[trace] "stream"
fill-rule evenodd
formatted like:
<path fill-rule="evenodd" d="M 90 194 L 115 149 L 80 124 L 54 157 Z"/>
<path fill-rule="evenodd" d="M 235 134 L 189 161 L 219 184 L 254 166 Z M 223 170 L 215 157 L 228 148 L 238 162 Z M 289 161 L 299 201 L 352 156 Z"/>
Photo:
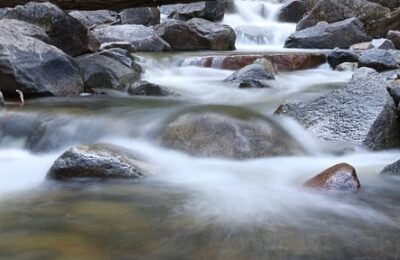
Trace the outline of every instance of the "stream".
<path fill-rule="evenodd" d="M 307 151 L 308 155 L 257 159 L 238 161 L 215 158 L 197 158 L 161 146 L 158 137 L 173 116 L 193 110 L 239 111 L 244 114 L 256 114 L 270 119 L 278 106 L 287 100 L 311 99 L 343 86 L 351 77 L 352 73 L 334 71 L 326 64 L 314 69 L 279 73 L 269 89 L 235 89 L 222 81 L 234 71 L 190 66 L 185 60 L 207 55 L 231 54 L 233 52 L 188 52 L 184 53 L 136 53 L 144 70 L 144 79 L 169 88 L 181 95 L 174 97 L 136 97 L 124 95 L 105 96 L 86 96 L 71 98 L 42 98 L 28 101 L 24 107 L 12 106 L 5 109 L 0 116 L 15 118 L 13 133 L 0 139 L 0 258 L 39 259 L 252 259 L 396 259 L 400 254 L 400 178 L 379 176 L 379 172 L 387 165 L 399 159 L 400 151 L 371 152 L 360 148 L 344 153 L 334 153 L 324 144 L 313 138 L 295 121 L 285 118 L 274 119 L 275 123 L 287 131 L 292 139 Z M 141 152 L 157 169 L 157 174 L 140 180 L 107 182 L 76 181 L 61 184 L 44 178 L 56 158 L 71 146 L 100 142 L 116 144 Z M 276 16 L 281 4 L 271 1 L 251 1 L 235 0 L 235 12 L 226 14 L 222 22 L 235 28 L 238 36 L 235 53 L 270 53 L 293 52 L 282 47 L 285 40 L 295 29 L 295 24 L 277 22 Z M 360 193 L 349 195 L 327 195 L 304 189 L 301 184 L 328 167 L 341 162 L 347 162 L 356 168 L 362 187 Z"/>

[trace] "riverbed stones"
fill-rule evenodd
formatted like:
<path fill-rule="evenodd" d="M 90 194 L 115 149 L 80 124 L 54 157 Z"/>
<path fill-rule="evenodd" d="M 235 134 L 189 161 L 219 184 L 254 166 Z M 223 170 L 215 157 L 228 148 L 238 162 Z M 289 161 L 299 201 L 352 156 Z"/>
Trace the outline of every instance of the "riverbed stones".
<path fill-rule="evenodd" d="M 147 27 L 143 25 L 129 24 L 123 24 L 125 25 L 104 26 L 94 29 L 93 32 L 96 37 L 101 43 L 103 45 L 104 43 L 123 42 L 128 42 L 132 44 L 132 48 L 138 51 L 147 51 L 158 52 L 162 51 L 169 50 L 170 47 L 168 43 L 158 36 L 152 28 Z"/>
<path fill-rule="evenodd" d="M 207 20 L 199 18 L 194 18 L 188 21 L 169 20 L 156 28 L 157 34 L 163 39 L 170 44 L 173 51 L 189 51 L 212 50 L 231 50 L 235 49 L 235 42 L 236 36 L 234 31 L 231 27 L 211 22 Z"/>
<path fill-rule="evenodd" d="M 260 59 L 251 64 L 246 66 L 239 70 L 235 72 L 230 76 L 223 81 L 235 84 L 240 88 L 266 88 L 270 87 L 269 81 L 275 79 L 275 74 L 277 74 L 277 71 L 273 64 L 267 59 Z"/>
<path fill-rule="evenodd" d="M 285 41 L 285 47 L 290 48 L 308 48 L 331 49 L 338 47 L 344 49 L 348 48 L 352 45 L 358 43 L 372 40 L 372 38 L 366 35 L 363 29 L 363 24 L 356 18 L 350 18 L 342 21 L 329 24 L 324 22 L 300 31 L 294 33 Z"/>
<path fill-rule="evenodd" d="M 107 10 L 96 10 L 92 11 L 73 11 L 68 14 L 78 20 L 88 28 L 92 29 L 98 26 L 102 25 L 113 24 L 118 23 L 118 15 L 116 12 Z"/>
<path fill-rule="evenodd" d="M 47 175 L 47 179 L 60 180 L 68 180 L 80 178 L 93 179 L 135 179 L 145 176 L 147 172 L 145 165 L 134 153 L 125 148 L 106 144 L 94 144 L 96 145 L 80 146 L 74 147 L 66 151 L 54 162 Z"/>
<path fill-rule="evenodd" d="M 184 114 L 178 117 L 167 126 L 161 138 L 162 144 L 167 147 L 183 151 L 193 156 L 208 157 L 213 156 L 234 159 L 245 159 L 276 156 L 299 154 L 303 153 L 302 149 L 298 147 L 294 141 L 276 124 L 260 118 L 247 117 L 242 117 L 236 108 L 237 114 L 226 114 L 215 112 L 195 112 Z"/>
<path fill-rule="evenodd" d="M 185 4 L 178 4 L 169 6 L 174 10 L 169 12 L 168 18 L 181 20 L 185 21 L 189 20 L 193 18 L 200 18 L 205 19 L 211 21 L 219 21 L 223 19 L 225 10 L 224 3 L 225 2 L 218 0 L 214 1 L 205 1 L 193 3 Z"/>
<path fill-rule="evenodd" d="M 381 174 L 389 176 L 400 176 L 400 160 L 397 161 L 391 164 L 386 166 L 381 172 Z"/>
<path fill-rule="evenodd" d="M 359 191 L 361 187 L 360 182 L 357 176 L 356 171 L 353 166 L 346 163 L 340 163 L 329 168 L 325 170 L 321 173 L 309 180 L 304 184 L 307 187 L 321 191 L 328 192 L 353 193 Z"/>
<path fill-rule="evenodd" d="M 160 96 L 158 97 L 165 96 L 177 96 L 179 95 L 175 92 L 169 89 L 147 81 L 139 81 L 130 86 L 128 90 L 128 94 L 132 95 L 141 96 Z"/>
<path fill-rule="evenodd" d="M 398 31 L 392 30 L 388 32 L 387 37 L 388 39 L 392 41 L 396 49 L 400 49 L 400 31 Z"/>
<path fill-rule="evenodd" d="M 359 145 L 363 144 L 372 149 L 381 149 L 399 146 L 399 137 L 394 110 L 394 104 L 386 90 L 388 84 L 375 70 L 368 68 L 361 68 L 355 71 L 351 80 L 344 88 L 333 91 L 313 100 L 309 101 L 289 102 L 281 105 L 275 113 L 292 117 L 298 120 L 299 123 L 314 136 L 322 139 L 349 143 Z"/>
<path fill-rule="evenodd" d="M 124 24 L 136 24 L 148 26 L 152 26 L 155 25 L 160 24 L 160 10 L 156 7 L 140 7 L 136 8 L 131 8 L 123 10 L 120 14 L 121 18 L 121 23 Z"/>
<path fill-rule="evenodd" d="M 77 95 L 83 91 L 83 83 L 79 72 L 79 68 L 72 58 L 57 48 L 47 44 L 37 39 L 19 34 L 18 31 L 10 31 L 0 26 L 0 90 L 5 95 L 15 95 L 17 89 L 23 92 L 26 97 L 35 96 L 68 96 Z"/>
<path fill-rule="evenodd" d="M 385 50 L 377 49 L 370 49 L 372 50 L 367 50 L 361 53 L 360 57 L 359 58 L 359 66 L 362 67 L 367 67 L 372 68 L 378 71 L 382 71 L 399 68 L 399 66 L 397 62 L 391 53 Z"/>
<path fill-rule="evenodd" d="M 96 51 L 98 49 L 99 45 L 87 27 L 79 21 L 66 13 L 55 5 L 50 3 L 43 3 L 31 2 L 24 5 L 19 5 L 14 8 L 8 10 L 2 15 L 2 19 L 6 18 L 10 19 L 14 19 L 27 22 L 43 28 L 51 39 L 51 44 L 59 48 L 71 56 L 75 56 L 90 52 Z"/>
<path fill-rule="evenodd" d="M 303 0 L 291 0 L 284 4 L 284 5 L 279 12 L 278 17 L 279 20 L 283 22 L 296 23 L 300 21 L 303 17 L 307 10 L 307 2 Z"/>
<path fill-rule="evenodd" d="M 358 56 L 355 52 L 347 50 L 335 49 L 329 53 L 327 58 L 329 65 L 333 68 L 335 68 L 339 65 L 345 62 L 349 62 L 353 63 L 354 62 L 358 62 Z"/>

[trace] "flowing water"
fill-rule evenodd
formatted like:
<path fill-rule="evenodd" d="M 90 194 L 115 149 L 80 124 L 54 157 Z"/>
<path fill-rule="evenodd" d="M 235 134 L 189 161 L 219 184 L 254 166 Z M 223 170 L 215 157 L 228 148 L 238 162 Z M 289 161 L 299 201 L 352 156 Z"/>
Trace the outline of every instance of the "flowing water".
<path fill-rule="evenodd" d="M 292 72 L 280 73 L 270 89 L 235 89 L 223 83 L 223 79 L 230 75 L 233 71 L 188 66 L 183 60 L 211 53 L 137 54 L 145 71 L 144 78 L 180 93 L 179 97 L 159 98 L 118 96 L 107 97 L 53 98 L 32 100 L 23 107 L 8 107 L 1 115 L 2 122 L 0 146 L 0 258 L 119 259 L 280 259 L 295 258 L 344 259 L 353 258 L 368 259 L 397 258 L 400 254 L 400 239 L 398 235 L 400 224 L 400 179 L 379 177 L 380 170 L 386 165 L 400 158 L 400 151 L 370 152 L 361 148 L 339 155 L 310 136 L 294 121 L 282 118 L 273 120 L 289 133 L 292 141 L 304 147 L 308 155 L 236 161 L 216 158 L 195 158 L 180 152 L 163 148 L 159 143 L 159 136 L 165 126 L 178 114 L 196 109 L 205 110 L 234 111 L 271 117 L 277 106 L 287 99 L 308 99 L 342 86 L 351 76 L 351 72 L 335 72 L 324 65 L 315 69 Z M 45 180 L 46 172 L 58 156 L 67 148 L 77 144 L 88 144 L 98 142 L 114 143 L 141 152 L 157 169 L 156 174 L 138 181 L 104 183 L 83 181 L 62 184 Z M 236 11 L 225 16 L 224 22 L 233 26 L 240 36 L 240 29 L 247 26 L 271 31 L 272 36 L 258 37 L 238 36 L 238 52 L 282 51 L 284 38 L 294 29 L 294 25 L 277 23 L 275 16 L 281 5 L 270 1 L 241 1 L 235 0 Z M 356 167 L 362 186 L 362 191 L 354 195 L 325 195 L 304 189 L 301 184 L 327 167 L 340 162 L 348 162 Z"/>

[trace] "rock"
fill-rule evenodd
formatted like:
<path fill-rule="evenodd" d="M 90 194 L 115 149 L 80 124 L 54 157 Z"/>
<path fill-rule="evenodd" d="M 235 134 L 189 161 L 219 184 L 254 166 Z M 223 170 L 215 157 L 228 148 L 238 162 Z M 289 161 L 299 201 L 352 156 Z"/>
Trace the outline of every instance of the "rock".
<path fill-rule="evenodd" d="M 361 187 L 360 182 L 357 176 L 356 171 L 352 166 L 346 163 L 340 163 L 329 168 L 324 171 L 306 182 L 305 185 L 307 187 L 319 190 L 329 192 L 347 192 L 351 193 L 359 191 Z"/>
<path fill-rule="evenodd" d="M 292 0 L 290 1 L 289 1 L 285 4 L 284 5 L 279 12 L 278 17 L 279 21 L 292 23 L 296 23 L 300 21 L 303 17 L 307 10 L 307 5 L 306 1 L 300 0 Z"/>
<path fill-rule="evenodd" d="M 96 27 L 101 25 L 114 24 L 118 22 L 118 16 L 116 12 L 107 10 L 97 10 L 93 11 L 73 11 L 68 14 L 78 20 L 87 27 L 92 29 Z"/>
<path fill-rule="evenodd" d="M 224 15 L 225 9 L 223 1 L 204 1 L 200 2 L 185 4 L 181 4 L 173 5 L 173 11 L 169 12 L 168 18 L 176 19 L 185 21 L 189 20 L 193 18 L 200 18 L 205 19 L 211 21 L 219 21 L 223 19 Z"/>
<path fill-rule="evenodd" d="M 128 92 L 130 95 L 147 96 L 176 96 L 179 95 L 175 92 L 164 87 L 145 81 L 140 81 L 129 87 Z"/>
<path fill-rule="evenodd" d="M 112 179 L 131 179 L 143 177 L 148 173 L 144 166 L 144 163 L 137 159 L 137 156 L 127 149 L 116 146 L 103 144 L 96 144 L 94 145 L 73 147 L 65 152 L 56 160 L 47 174 L 46 178 L 56 180 L 69 180 L 79 178 Z"/>
<path fill-rule="evenodd" d="M 337 47 L 345 49 L 356 43 L 368 41 L 372 39 L 364 33 L 362 23 L 356 18 L 350 18 L 343 21 L 332 23 L 331 24 L 321 23 L 303 30 L 294 33 L 285 41 L 285 47 L 290 48 L 309 48 L 332 49 Z"/>
<path fill-rule="evenodd" d="M 248 65 L 241 69 L 235 72 L 230 76 L 224 80 L 226 82 L 239 84 L 239 88 L 266 88 L 270 87 L 269 80 L 274 80 L 277 73 L 276 69 L 270 61 L 266 59 L 261 59 L 250 65 Z"/>
<path fill-rule="evenodd" d="M 140 7 L 136 8 L 131 8 L 123 10 L 120 14 L 121 18 L 121 23 L 124 24 L 135 24 L 149 26 L 160 24 L 160 10 L 156 7 Z"/>
<path fill-rule="evenodd" d="M 335 23 L 347 19 L 355 17 L 359 19 L 363 24 L 367 25 L 375 20 L 378 20 L 384 17 L 388 13 L 390 12 L 390 9 L 383 7 L 378 4 L 372 3 L 366 0 L 320 0 L 313 8 L 297 25 L 297 30 L 303 30 L 309 27 L 315 26 L 318 22 L 323 21 L 330 23 Z"/>
<path fill-rule="evenodd" d="M 397 161 L 387 166 L 382 170 L 380 174 L 386 175 L 389 176 L 400 176 L 400 160 Z"/>
<path fill-rule="evenodd" d="M 388 32 L 387 37 L 388 39 L 392 41 L 396 49 L 400 49 L 400 31 L 396 31 L 392 30 Z"/>
<path fill-rule="evenodd" d="M 105 43 L 120 42 L 127 42 L 131 43 L 133 47 L 138 51 L 151 51 L 158 52 L 170 49 L 170 45 L 157 35 L 154 30 L 143 25 L 126 24 L 124 25 L 105 26 L 97 28 L 93 31 L 98 40 L 103 44 Z"/>
<path fill-rule="evenodd" d="M 51 40 L 50 38 L 45 31 L 40 27 L 26 22 L 13 19 L 1 19 L 0 22 L 0 27 L 5 29 L 6 30 L 26 36 L 38 39 L 46 43 L 50 43 L 51 45 Z"/>
<path fill-rule="evenodd" d="M 79 72 L 79 68 L 72 58 L 60 50 L 37 39 L 19 34 L 18 31 L 11 31 L 0 27 L 0 90 L 6 95 L 15 95 L 17 89 L 21 90 L 26 97 L 35 96 L 62 96 L 79 95 L 83 90 L 83 83 Z"/>
<path fill-rule="evenodd" d="M 373 39 L 368 48 L 371 49 L 381 49 L 386 50 L 395 49 L 393 42 L 387 39 Z"/>
<path fill-rule="evenodd" d="M 356 62 L 346 62 L 342 63 L 336 66 L 335 69 L 337 71 L 348 71 L 353 72 L 358 69 L 358 63 Z"/>
<path fill-rule="evenodd" d="M 368 42 L 364 42 L 355 44 L 351 46 L 350 45 L 350 50 L 353 51 L 364 51 L 370 49 L 370 45 L 371 43 L 369 40 Z"/>
<path fill-rule="evenodd" d="M 400 86 L 394 85 L 390 86 L 389 85 L 387 89 L 388 91 L 388 92 L 392 98 L 395 104 L 395 107 L 398 108 L 400 101 Z"/>
<path fill-rule="evenodd" d="M 140 76 L 141 70 L 137 68 L 139 67 L 132 65 L 136 63 L 130 58 L 128 52 L 125 57 L 124 57 L 117 53 L 113 53 L 113 50 L 81 56 L 76 59 L 81 71 L 82 77 L 84 81 L 85 91 L 89 92 L 95 89 L 114 89 L 121 90 L 125 89 L 135 82 Z"/>
<path fill-rule="evenodd" d="M 388 145 L 394 147 L 397 145 L 395 141 L 398 131 L 391 129 L 392 120 L 386 121 L 387 115 L 392 113 L 393 104 L 386 90 L 387 84 L 375 70 L 367 68 L 360 68 L 354 72 L 353 76 L 349 83 L 342 89 L 335 90 L 316 99 L 309 101 L 291 103 L 287 103 L 280 106 L 276 112 L 278 114 L 290 116 L 298 120 L 300 124 L 314 136 L 329 141 L 339 141 L 359 145 L 363 144 L 374 149 L 380 149 L 377 147 L 384 147 Z M 380 123 L 382 129 L 377 127 Z M 390 145 L 389 139 L 393 141 Z"/>
<path fill-rule="evenodd" d="M 373 49 L 362 52 L 359 58 L 359 66 L 362 67 L 367 67 L 372 68 L 378 71 L 382 71 L 387 70 L 399 68 L 399 66 L 397 62 L 394 58 L 388 51 L 379 49 Z"/>
<path fill-rule="evenodd" d="M 5 102 L 4 97 L 1 91 L 0 92 L 0 107 L 1 107 L 5 106 Z"/>
<path fill-rule="evenodd" d="M 287 54 L 255 55 L 251 54 L 245 55 L 226 55 L 212 56 L 190 57 L 187 58 L 182 61 L 182 65 L 185 66 L 189 65 L 194 66 L 209 67 L 221 69 L 234 70 L 238 70 L 253 63 L 258 59 L 269 59 L 278 71 L 293 71 L 314 68 L 326 62 L 326 58 L 325 54 L 313 53 L 285 53 Z"/>
<path fill-rule="evenodd" d="M 346 50 L 334 49 L 336 50 L 331 51 L 328 56 L 328 61 L 329 65 L 333 68 L 335 68 L 339 65 L 345 62 L 358 62 L 358 55 L 352 51 Z"/>
<path fill-rule="evenodd" d="M 136 52 L 136 48 L 133 44 L 129 42 L 122 41 L 120 42 L 107 42 L 100 45 L 100 50 L 105 50 L 118 48 L 119 49 L 123 49 L 131 53 Z"/>
<path fill-rule="evenodd" d="M 246 159 L 273 156 L 277 156 L 298 154 L 303 152 L 295 143 L 279 126 L 260 118 L 249 116 L 236 108 L 231 114 L 224 114 L 216 112 L 194 112 L 182 115 L 167 126 L 162 136 L 162 143 L 167 147 L 183 151 L 195 156 L 207 157 L 210 156 L 215 156 L 234 159 Z"/>
<path fill-rule="evenodd" d="M 55 5 L 48 3 L 42 3 L 30 2 L 23 6 L 19 5 L 12 9 L 8 9 L 2 18 L 14 19 L 27 22 L 43 28 L 51 39 L 51 44 L 59 48 L 71 56 L 75 56 L 90 52 L 96 51 L 98 49 L 99 45 L 89 30 L 79 21 L 66 13 Z"/>
<path fill-rule="evenodd" d="M 383 6 L 387 7 L 391 9 L 396 9 L 400 7 L 400 0 L 368 0 L 371 2 L 377 3 Z"/>
<path fill-rule="evenodd" d="M 236 36 L 234 31 L 231 27 L 214 23 L 200 18 L 194 18 L 186 22 L 175 20 L 170 20 L 156 27 L 156 31 L 160 37 L 170 44 L 172 50 L 179 51 L 188 51 L 211 50 L 231 50 L 235 49 L 235 42 Z"/>

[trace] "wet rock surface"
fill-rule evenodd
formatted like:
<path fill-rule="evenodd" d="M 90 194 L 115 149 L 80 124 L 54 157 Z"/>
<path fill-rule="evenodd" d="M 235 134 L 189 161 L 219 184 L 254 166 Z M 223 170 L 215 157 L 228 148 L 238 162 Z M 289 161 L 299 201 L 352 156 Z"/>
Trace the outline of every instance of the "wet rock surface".
<path fill-rule="evenodd" d="M 367 67 L 372 68 L 378 71 L 382 71 L 387 70 L 399 68 L 399 66 L 397 62 L 391 53 L 385 50 L 377 49 L 373 49 L 362 52 L 359 58 L 359 63 L 360 67 Z"/>
<path fill-rule="evenodd" d="M 321 191 L 330 192 L 338 192 L 353 193 L 359 191 L 361 187 L 360 182 L 357 176 L 356 171 L 352 166 L 346 163 L 340 163 L 329 168 L 323 171 L 323 172 L 309 180 L 304 184 L 306 187 L 314 189 Z"/>
<path fill-rule="evenodd" d="M 156 7 L 140 7 L 138 8 L 131 8 L 123 10 L 120 14 L 121 18 L 121 23 L 124 24 L 136 24 L 148 26 L 156 25 L 160 23 L 160 10 Z"/>
<path fill-rule="evenodd" d="M 130 86 L 128 90 L 128 94 L 132 95 L 141 96 L 179 96 L 179 94 L 169 89 L 147 81 L 140 81 Z"/>
<path fill-rule="evenodd" d="M 331 51 L 328 56 L 327 59 L 329 64 L 332 68 L 336 68 L 339 65 L 345 62 L 358 62 L 359 57 L 358 56 L 356 53 L 348 50 L 344 50 L 336 49 L 332 51 Z"/>
<path fill-rule="evenodd" d="M 194 3 L 186 4 L 180 4 L 172 5 L 169 7 L 171 10 L 168 16 L 169 18 L 187 21 L 193 18 L 202 18 L 211 21 L 219 21 L 223 19 L 225 11 L 225 9 L 223 1 L 217 0 L 215 1 L 206 1 Z"/>
<path fill-rule="evenodd" d="M 60 180 L 67 180 L 79 178 L 113 179 L 130 179 L 139 178 L 145 176 L 147 171 L 144 167 L 144 163 L 136 158 L 138 157 L 133 152 L 121 147 L 105 144 L 96 144 L 94 145 L 73 147 L 62 154 L 54 163 L 47 175 L 47 179 Z"/>
<path fill-rule="evenodd" d="M 285 22 L 295 23 L 299 22 L 307 11 L 307 5 L 306 1 L 302 0 L 290 0 L 283 6 L 279 12 L 278 17 L 279 20 Z"/>

